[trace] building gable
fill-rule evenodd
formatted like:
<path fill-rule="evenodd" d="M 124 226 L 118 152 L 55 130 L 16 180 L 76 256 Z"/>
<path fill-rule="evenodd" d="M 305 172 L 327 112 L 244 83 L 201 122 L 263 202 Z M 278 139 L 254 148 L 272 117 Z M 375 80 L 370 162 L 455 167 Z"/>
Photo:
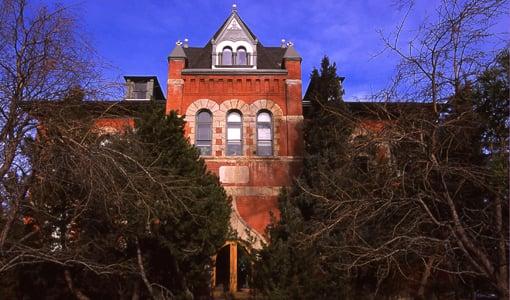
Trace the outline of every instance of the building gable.
<path fill-rule="evenodd" d="M 258 41 L 256 37 L 242 20 L 237 12 L 235 4 L 230 15 L 211 40 L 212 50 L 212 68 L 240 68 L 257 69 L 257 47 Z"/>

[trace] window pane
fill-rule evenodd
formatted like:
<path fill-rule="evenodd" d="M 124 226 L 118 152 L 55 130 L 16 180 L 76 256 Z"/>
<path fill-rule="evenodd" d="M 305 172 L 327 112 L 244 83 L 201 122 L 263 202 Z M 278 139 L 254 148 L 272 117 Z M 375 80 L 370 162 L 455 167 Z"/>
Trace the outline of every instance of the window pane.
<path fill-rule="evenodd" d="M 227 139 L 230 140 L 241 140 L 241 130 L 240 125 L 235 124 L 237 126 L 229 125 L 229 128 L 227 130 Z"/>
<path fill-rule="evenodd" d="M 257 122 L 271 122 L 271 117 L 269 113 L 265 112 L 262 112 L 257 115 Z"/>
<path fill-rule="evenodd" d="M 241 141 L 228 141 L 227 144 L 227 155 L 231 156 L 238 155 L 242 155 L 241 150 L 242 152 L 242 148 Z"/>
<path fill-rule="evenodd" d="M 197 115 L 196 134 L 196 140 L 195 145 L 200 151 L 200 155 L 211 155 L 212 143 L 212 117 L 209 111 L 202 111 Z"/>
<path fill-rule="evenodd" d="M 265 124 L 263 123 L 264 124 L 259 124 L 258 127 L 257 136 L 258 140 L 272 140 L 271 125 L 266 123 Z"/>
<path fill-rule="evenodd" d="M 211 148 L 210 141 L 197 141 L 196 145 L 195 145 L 199 150 L 201 155 L 211 155 Z"/>
<path fill-rule="evenodd" d="M 134 91 L 133 93 L 134 99 L 146 99 L 147 97 L 147 93 L 144 91 Z"/>
<path fill-rule="evenodd" d="M 137 91 L 141 91 L 145 92 L 147 89 L 147 83 L 145 82 L 135 82 L 134 85 L 134 89 L 132 90 Z"/>
<path fill-rule="evenodd" d="M 230 112 L 227 117 L 227 122 L 239 122 L 239 124 L 242 120 L 241 119 L 241 115 L 237 112 Z"/>
<path fill-rule="evenodd" d="M 247 59 L 246 50 L 242 48 L 241 48 L 237 50 L 237 64 L 240 65 L 247 65 Z"/>
<path fill-rule="evenodd" d="M 211 122 L 211 115 L 207 111 L 203 111 L 199 113 L 197 119 L 198 122 Z"/>
<path fill-rule="evenodd" d="M 262 156 L 271 156 L 272 154 L 272 142 L 270 141 L 258 141 L 257 144 L 257 155 Z"/>
<path fill-rule="evenodd" d="M 212 134 L 210 126 L 210 124 L 198 124 L 197 140 L 211 140 L 212 138 Z"/>
<path fill-rule="evenodd" d="M 272 156 L 273 154 L 272 142 L 273 138 L 271 115 L 269 112 L 262 111 L 257 116 L 257 155 L 262 156 Z"/>
<path fill-rule="evenodd" d="M 222 54 L 222 65 L 232 65 L 232 50 L 229 48 L 224 48 Z"/>

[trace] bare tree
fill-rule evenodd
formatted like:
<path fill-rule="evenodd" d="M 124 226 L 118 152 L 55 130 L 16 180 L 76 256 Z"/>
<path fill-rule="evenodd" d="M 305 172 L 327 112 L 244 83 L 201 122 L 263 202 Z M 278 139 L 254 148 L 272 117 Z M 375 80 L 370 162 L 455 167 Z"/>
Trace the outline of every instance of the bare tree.
<path fill-rule="evenodd" d="M 313 278 L 325 277 L 326 294 L 333 286 L 339 290 L 353 288 L 356 298 L 403 294 L 423 299 L 446 293 L 468 296 L 469 292 L 480 290 L 496 291 L 504 300 L 509 297 L 508 274 L 509 233 L 508 220 L 508 136 L 497 139 L 505 145 L 499 153 L 503 161 L 500 172 L 494 172 L 494 157 L 487 156 L 482 141 L 484 123 L 477 110 L 473 92 L 480 77 L 491 66 L 506 37 L 492 32 L 492 25 L 508 12 L 508 2 L 495 0 L 441 1 L 434 14 L 424 21 L 408 43 L 401 42 L 407 27 L 404 20 L 393 35 L 383 37 L 386 48 L 401 59 L 395 79 L 388 89 L 375 97 L 380 102 L 368 105 L 349 104 L 350 111 L 324 105 L 321 113 L 314 113 L 307 125 L 313 130 L 305 138 L 305 144 L 315 146 L 315 151 L 306 154 L 303 174 L 282 210 L 283 226 L 275 228 L 276 243 L 265 251 L 266 262 L 272 263 L 271 254 L 282 255 L 277 263 L 286 262 L 288 269 L 282 268 L 290 278 L 280 280 L 280 285 L 267 282 L 268 290 L 302 289 L 299 294 L 315 287 L 306 285 Z M 508 99 L 484 99 L 488 102 L 501 101 L 491 107 L 506 107 L 504 112 L 492 110 L 489 115 L 503 115 L 504 132 L 508 132 Z M 497 89 L 508 98 L 508 78 Z M 294 249 L 306 254 L 305 260 L 294 264 L 285 259 L 300 260 Z M 327 103 L 327 93 L 315 101 Z M 400 1 L 404 7 L 413 1 Z M 397 100 L 409 102 L 388 103 Z M 354 128 L 346 135 L 347 128 Z"/>
<path fill-rule="evenodd" d="M 337 156 L 343 158 L 341 163 L 331 168 L 331 161 L 319 167 L 311 182 L 302 179 L 297 182 L 298 193 L 294 201 L 302 211 L 309 211 L 299 232 L 294 233 L 300 248 L 316 251 L 319 256 L 315 262 L 324 273 L 349 280 L 358 279 L 365 288 L 354 291 L 355 295 L 366 292 L 383 295 L 408 294 L 422 299 L 448 292 L 456 292 L 467 297 L 468 291 L 495 290 L 502 297 L 508 297 L 508 195 L 508 183 L 499 184 L 501 174 L 494 171 L 485 160 L 480 161 L 480 147 L 476 148 L 478 135 L 476 120 L 470 120 L 470 115 L 465 112 L 441 121 L 437 119 L 432 104 L 367 104 L 361 118 L 354 118 L 352 112 L 337 117 L 355 124 L 351 139 Z"/>
<path fill-rule="evenodd" d="M 0 251 L 4 247 L 13 220 L 17 217 L 20 200 L 26 196 L 28 174 L 30 169 L 22 152 L 25 138 L 34 132 L 36 123 L 23 108 L 23 103 L 45 100 L 61 100 L 71 87 L 81 86 L 84 90 L 96 85 L 98 73 L 94 72 L 95 65 L 92 60 L 94 51 L 79 37 L 76 20 L 67 8 L 59 6 L 50 7 L 44 6 L 37 7 L 29 5 L 26 0 L 5 0 L 0 2 L 0 205 L 1 209 L 0 220 L 2 227 L 0 234 Z"/>
<path fill-rule="evenodd" d="M 124 134 L 108 135 L 95 125 L 96 118 L 105 114 L 104 106 L 110 106 L 109 116 L 118 116 L 119 110 L 132 117 L 141 115 L 137 112 L 104 103 L 77 103 L 69 100 L 57 103 L 32 103 L 30 111 L 38 116 L 43 125 L 37 141 L 30 143 L 31 166 L 33 171 L 29 198 L 22 203 L 23 221 L 17 219 L 16 227 L 6 245 L 6 250 L 0 261 L 0 274 L 30 273 L 30 270 L 44 268 L 53 291 L 43 291 L 41 285 L 28 280 L 39 296 L 66 297 L 70 294 L 79 299 L 95 298 L 108 296 L 171 299 L 186 296 L 207 294 L 210 282 L 208 268 L 212 256 L 224 243 L 229 230 L 230 206 L 224 190 L 215 176 L 208 172 L 197 151 L 184 137 L 184 120 L 173 113 L 166 117 L 161 108 L 140 119 L 136 132 L 126 128 Z"/>
<path fill-rule="evenodd" d="M 347 147 L 341 155 L 351 158 L 335 171 L 325 169 L 319 180 L 323 186 L 319 191 L 302 184 L 300 188 L 306 197 L 311 198 L 326 213 L 310 221 L 310 230 L 302 241 L 309 245 L 325 240 L 327 236 L 340 231 L 342 242 L 331 242 L 323 251 L 326 262 L 340 270 L 352 272 L 374 268 L 380 283 L 397 273 L 415 288 L 417 297 L 426 297 L 427 289 L 439 274 L 447 274 L 453 281 L 480 280 L 491 285 L 504 298 L 509 297 L 508 276 L 508 188 L 494 183 L 499 175 L 493 172 L 490 159 L 481 159 L 484 150 L 480 145 L 482 124 L 475 112 L 472 88 L 482 73 L 491 66 L 504 41 L 505 34 L 493 32 L 493 25 L 508 12 L 508 1 L 487 0 L 441 1 L 434 14 L 424 21 L 408 42 L 402 42 L 403 36 L 407 35 L 405 19 L 391 36 L 382 35 L 386 48 L 401 59 L 394 82 L 376 99 L 389 101 L 397 99 L 425 103 L 421 105 L 412 103 L 384 104 L 364 107 L 366 116 L 356 119 L 351 113 L 337 114 L 338 119 L 351 121 L 355 128 L 351 148 Z M 351 165 L 365 152 L 367 161 L 372 161 L 391 148 L 391 160 L 381 165 L 377 163 L 367 172 L 352 172 Z M 412 13 L 412 1 L 403 1 L 402 6 L 408 8 L 406 18 Z M 369 129 L 374 122 L 379 123 L 384 130 Z"/>
<path fill-rule="evenodd" d="M 442 103 L 451 95 L 459 92 L 462 86 L 466 81 L 473 80 L 488 66 L 495 56 L 496 51 L 502 48 L 507 40 L 507 33 L 495 32 L 493 28 L 501 18 L 508 15 L 508 0 L 441 0 L 437 8 L 416 30 L 406 27 L 406 23 L 413 10 L 413 1 L 400 1 L 400 8 L 406 10 L 406 16 L 393 34 L 387 35 L 381 32 L 382 38 L 387 50 L 397 55 L 401 60 L 397 68 L 396 80 L 392 89 L 387 90 L 386 96 L 392 99 L 409 100 L 434 103 L 435 112 L 439 111 L 438 104 Z"/>
<path fill-rule="evenodd" d="M 386 94 L 397 99 L 415 99 L 412 101 L 432 102 L 435 112 L 449 114 L 455 109 L 457 114 L 446 118 L 445 122 L 430 128 L 438 136 L 440 132 L 447 141 L 439 142 L 434 138 L 430 140 L 432 149 L 439 152 L 431 153 L 424 170 L 438 169 L 441 189 L 432 183 L 423 193 L 435 201 L 429 202 L 420 200 L 421 205 L 434 224 L 449 229 L 452 245 L 456 245 L 461 251 L 474 272 L 478 273 L 494 284 L 502 296 L 508 297 L 508 220 L 506 214 L 508 199 L 500 189 L 487 183 L 491 174 L 487 169 L 479 168 L 473 160 L 470 165 L 453 165 L 454 158 L 448 156 L 456 149 L 450 149 L 460 138 L 473 139 L 465 133 L 473 131 L 476 121 L 470 120 L 473 100 L 469 90 L 483 72 L 490 67 L 501 48 L 508 46 L 508 32 L 496 32 L 493 27 L 503 18 L 508 16 L 508 0 L 443 0 L 436 9 L 434 14 L 420 25 L 414 37 L 405 42 L 401 41 L 406 29 L 405 18 L 392 36 L 383 36 L 383 40 L 387 48 L 401 59 L 392 91 Z M 456 197 L 467 185 L 478 186 L 483 185 L 488 204 L 480 206 L 477 216 L 468 216 L 469 206 Z M 495 244 L 482 242 L 483 228 L 495 234 L 491 236 Z M 447 221 L 437 214 L 438 203 L 444 204 L 443 209 L 449 213 Z M 459 107 L 455 107 L 460 101 L 469 107 L 459 112 Z M 408 15 L 412 10 L 413 2 L 405 2 L 408 8 Z M 441 108 L 441 103 L 450 105 Z M 445 137 L 445 131 L 450 135 Z"/>

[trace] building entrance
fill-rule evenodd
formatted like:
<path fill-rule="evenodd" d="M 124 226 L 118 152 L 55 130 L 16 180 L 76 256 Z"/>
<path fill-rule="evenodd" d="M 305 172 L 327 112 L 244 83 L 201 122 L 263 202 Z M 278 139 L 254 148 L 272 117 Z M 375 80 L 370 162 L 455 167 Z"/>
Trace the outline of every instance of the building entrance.
<path fill-rule="evenodd" d="M 252 266 L 251 263 L 248 251 L 242 246 L 235 242 L 229 242 L 223 247 L 222 247 L 214 259 L 214 266 L 212 284 L 215 294 L 225 292 L 236 293 L 240 291 L 248 292 Z"/>

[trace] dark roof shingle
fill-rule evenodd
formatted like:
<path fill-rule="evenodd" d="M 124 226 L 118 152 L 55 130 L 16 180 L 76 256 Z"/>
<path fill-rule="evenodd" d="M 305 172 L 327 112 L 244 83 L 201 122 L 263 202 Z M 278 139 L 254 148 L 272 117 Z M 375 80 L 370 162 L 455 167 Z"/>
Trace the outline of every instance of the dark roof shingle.
<path fill-rule="evenodd" d="M 259 43 L 257 46 L 257 69 L 282 69 L 282 63 L 286 48 L 276 47 L 265 47 Z M 212 46 L 209 42 L 204 48 L 194 47 L 183 48 L 187 58 L 187 69 L 212 69 Z"/>
<path fill-rule="evenodd" d="M 185 47 L 183 48 L 187 61 L 186 69 L 212 69 L 212 44 L 210 40 L 204 47 Z M 282 69 L 282 62 L 287 48 L 277 47 L 265 47 L 259 42 L 257 42 L 257 69 Z M 257 41 L 257 38 L 235 11 L 233 13 L 247 30 L 253 40 Z M 217 38 L 232 16 L 231 14 L 214 35 L 212 39 L 213 40 Z"/>

